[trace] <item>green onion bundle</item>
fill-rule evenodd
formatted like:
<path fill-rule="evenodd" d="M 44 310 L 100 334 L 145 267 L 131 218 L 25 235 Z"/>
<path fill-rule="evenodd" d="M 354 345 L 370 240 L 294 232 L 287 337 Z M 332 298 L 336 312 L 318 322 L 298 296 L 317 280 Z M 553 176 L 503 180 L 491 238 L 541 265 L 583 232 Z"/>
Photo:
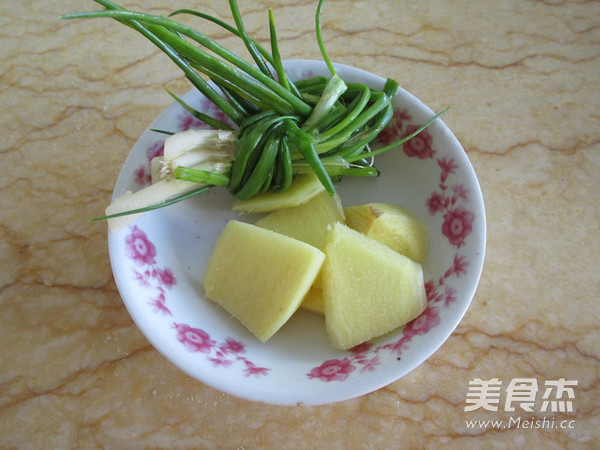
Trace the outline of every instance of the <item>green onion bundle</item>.
<path fill-rule="evenodd" d="M 287 190 L 296 175 L 310 169 L 331 195 L 335 192 L 334 182 L 342 176 L 375 176 L 379 173 L 371 164 L 370 157 L 401 144 L 429 125 L 439 114 L 410 136 L 381 149 L 371 150 L 370 146 L 393 116 L 392 100 L 399 86 L 389 78 L 381 91 L 356 83 L 345 83 L 337 74 L 326 52 L 321 35 L 320 24 L 324 0 L 319 1 L 316 12 L 316 33 L 320 49 L 331 75 L 292 82 L 285 73 L 278 47 L 273 15 L 269 9 L 270 51 L 247 35 L 236 0 L 228 0 L 235 26 L 226 23 L 215 17 L 196 11 L 186 9 L 173 12 L 169 18 L 130 11 L 108 0 L 94 0 L 106 10 L 66 15 L 64 19 L 109 17 L 139 32 L 166 54 L 182 71 L 194 87 L 210 100 L 235 124 L 236 148 L 226 170 L 217 172 L 206 167 L 176 167 L 171 174 L 179 180 L 194 181 L 203 184 L 193 194 L 204 192 L 206 187 L 224 186 L 239 199 L 246 200 L 264 192 Z M 171 18 L 180 14 L 188 14 L 215 23 L 242 39 L 253 60 L 249 63 L 201 33 Z M 217 130 L 231 130 L 231 125 L 194 109 L 174 94 L 167 91 L 183 106 L 197 118 Z M 192 194 L 188 192 L 158 204 L 127 212 L 142 212 L 189 198 Z"/>

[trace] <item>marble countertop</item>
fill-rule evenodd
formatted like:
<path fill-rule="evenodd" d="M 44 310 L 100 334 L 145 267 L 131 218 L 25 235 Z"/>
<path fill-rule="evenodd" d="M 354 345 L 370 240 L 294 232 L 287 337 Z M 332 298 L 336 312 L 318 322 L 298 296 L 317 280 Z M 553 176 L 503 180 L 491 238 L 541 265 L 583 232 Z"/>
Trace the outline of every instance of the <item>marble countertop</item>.
<path fill-rule="evenodd" d="M 600 3 L 593 1 L 365 1 L 333 0 L 326 4 L 323 27 L 331 59 L 393 78 L 436 111 L 452 106 L 444 120 L 462 143 L 478 175 L 486 204 L 488 242 L 484 271 L 472 305 L 453 335 L 429 360 L 403 378 L 367 396 L 331 405 L 308 407 L 267 406 L 231 397 L 193 380 L 166 361 L 138 331 L 122 303 L 110 270 L 106 224 L 86 222 L 104 210 L 123 161 L 142 130 L 171 102 L 162 85 L 183 94 L 190 86 L 158 50 L 127 28 L 109 20 L 59 21 L 60 14 L 99 9 L 93 1 L 4 2 L 1 6 L 0 85 L 2 141 L 0 145 L 0 448 L 186 447 L 191 448 L 516 448 L 598 448 L 600 444 L 600 276 L 600 183 Z M 314 0 L 239 0 L 250 34 L 266 39 L 266 8 L 272 6 L 277 16 L 281 51 L 285 58 L 320 59 L 313 31 Z M 498 379 L 505 387 L 536 379 L 540 395 L 553 383 L 565 389 L 553 415 L 519 409 L 514 413 L 501 403 L 497 411 L 465 411 L 470 382 Z M 210 1 L 135 0 L 124 6 L 160 14 L 185 6 L 229 18 Z M 240 44 L 214 28 L 207 33 L 240 52 Z M 502 428 L 473 420 L 504 420 Z"/>

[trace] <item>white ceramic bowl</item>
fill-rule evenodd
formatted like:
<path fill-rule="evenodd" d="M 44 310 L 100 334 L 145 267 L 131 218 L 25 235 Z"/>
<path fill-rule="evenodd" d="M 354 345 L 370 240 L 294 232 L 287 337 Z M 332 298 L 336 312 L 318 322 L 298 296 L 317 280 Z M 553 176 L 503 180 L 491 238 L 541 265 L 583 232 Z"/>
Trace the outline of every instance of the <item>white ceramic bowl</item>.
<path fill-rule="evenodd" d="M 423 267 L 429 304 L 424 314 L 403 328 L 349 351 L 335 350 L 330 346 L 322 317 L 300 310 L 268 343 L 261 343 L 223 310 L 203 297 L 202 277 L 216 240 L 228 219 L 255 220 L 252 216 L 240 216 L 231 210 L 231 196 L 224 188 L 218 188 L 167 208 L 148 213 L 130 227 L 109 235 L 109 251 L 114 275 L 124 303 L 136 324 L 156 349 L 175 365 L 195 379 L 227 393 L 254 401 L 287 405 L 310 405 L 337 402 L 366 394 L 395 381 L 422 363 L 439 348 L 454 330 L 470 304 L 482 270 L 485 247 L 485 212 L 479 185 L 472 167 L 460 143 L 440 119 L 406 145 L 376 157 L 375 164 L 382 172 L 377 179 L 344 179 L 336 186 L 344 205 L 372 202 L 393 202 L 407 207 L 425 221 L 430 231 L 430 251 Z M 149 181 L 149 160 L 161 151 L 164 135 L 149 130 L 155 128 L 175 131 L 202 126 L 178 105 L 174 104 L 162 113 L 141 136 L 125 162 L 115 187 L 114 196 L 140 188 Z M 433 117 L 433 112 L 411 94 L 400 89 L 394 103 L 396 114 L 381 139 L 385 142 L 393 140 Z M 330 73 L 323 61 L 287 61 L 284 67 L 292 80 Z M 385 79 L 358 69 L 337 65 L 338 74 L 347 81 L 359 81 L 375 88 L 382 88 Z M 215 109 L 198 92 L 192 91 L 183 98 L 198 108 L 213 114 Z"/>

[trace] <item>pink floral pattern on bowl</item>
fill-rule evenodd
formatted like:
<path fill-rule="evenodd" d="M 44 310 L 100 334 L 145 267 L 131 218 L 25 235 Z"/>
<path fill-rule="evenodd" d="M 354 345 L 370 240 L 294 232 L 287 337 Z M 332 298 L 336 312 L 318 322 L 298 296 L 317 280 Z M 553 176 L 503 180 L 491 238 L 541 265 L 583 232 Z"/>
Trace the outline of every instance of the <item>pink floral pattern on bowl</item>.
<path fill-rule="evenodd" d="M 177 282 L 170 268 L 160 268 L 156 262 L 157 251 L 155 246 L 138 226 L 134 225 L 130 229 L 130 233 L 125 236 L 125 255 L 134 262 L 133 275 L 140 287 L 152 288 L 157 292 L 150 299 L 148 303 L 157 314 L 172 316 L 172 312 L 167 306 L 167 290 L 173 287 Z M 207 359 L 212 362 L 214 367 L 228 367 L 239 361 L 244 363 L 244 376 L 257 376 L 266 375 L 270 369 L 258 366 L 244 356 L 245 346 L 242 342 L 227 337 L 223 343 L 218 343 L 203 329 L 193 327 L 187 324 L 173 322 L 172 327 L 176 333 L 176 338 L 189 352 L 208 354 Z"/>
<path fill-rule="evenodd" d="M 155 259 L 156 255 L 156 248 L 152 242 L 148 239 L 145 233 L 136 226 L 132 226 L 130 234 L 126 235 L 125 242 L 126 256 L 133 260 L 135 266 L 132 270 L 135 278 L 141 287 L 153 287 L 156 291 L 156 295 L 150 298 L 149 303 L 158 313 L 166 315 L 173 315 L 166 305 L 166 290 L 172 288 L 176 283 L 176 279 L 169 268 L 163 269 L 157 266 Z"/>
<path fill-rule="evenodd" d="M 180 324 L 174 323 L 172 327 L 176 329 L 177 335 L 177 340 L 181 342 L 191 353 L 200 352 L 210 355 L 206 358 L 212 363 L 214 367 L 228 367 L 239 361 L 244 364 L 243 369 L 244 376 L 263 376 L 267 374 L 270 369 L 258 366 L 242 355 L 245 351 L 245 347 L 243 343 L 231 338 L 226 338 L 224 343 L 218 343 L 211 339 L 210 335 L 201 329 L 191 327 L 185 324 Z"/>
<path fill-rule="evenodd" d="M 485 246 L 485 216 L 478 184 L 469 162 L 458 142 L 440 120 L 401 148 L 381 156 L 382 175 L 373 183 L 349 179 L 339 183 L 340 196 L 346 204 L 370 201 L 389 201 L 403 204 L 421 217 L 429 226 L 433 244 L 424 267 L 428 307 L 420 317 L 393 333 L 344 352 L 335 350 L 329 345 L 322 317 L 301 310 L 266 344 L 261 343 L 217 306 L 203 297 L 201 278 L 215 241 L 227 220 L 241 218 L 231 211 L 229 194 L 222 190 L 215 190 L 168 208 L 147 214 L 126 230 L 109 234 L 109 246 L 114 275 L 125 303 L 134 321 L 155 347 L 176 365 L 198 380 L 231 394 L 252 400 L 278 404 L 319 404 L 339 401 L 365 394 L 386 385 L 412 370 L 433 353 L 448 337 L 467 309 L 479 279 Z M 136 144 L 124 165 L 115 188 L 115 195 L 148 184 L 151 158 L 162 153 L 164 138 L 149 128 L 173 131 L 205 126 L 175 104 L 157 118 Z M 382 145 L 405 136 L 434 114 L 410 94 L 400 89 L 395 102 L 396 112 L 393 120 L 380 137 Z M 286 61 L 286 69 L 293 80 L 312 75 L 327 75 L 327 66 L 322 62 Z M 361 81 L 380 88 L 384 80 L 369 73 L 345 66 L 338 66 L 338 74 L 349 81 Z M 211 104 L 195 91 L 182 97 L 200 111 L 211 113 Z"/>

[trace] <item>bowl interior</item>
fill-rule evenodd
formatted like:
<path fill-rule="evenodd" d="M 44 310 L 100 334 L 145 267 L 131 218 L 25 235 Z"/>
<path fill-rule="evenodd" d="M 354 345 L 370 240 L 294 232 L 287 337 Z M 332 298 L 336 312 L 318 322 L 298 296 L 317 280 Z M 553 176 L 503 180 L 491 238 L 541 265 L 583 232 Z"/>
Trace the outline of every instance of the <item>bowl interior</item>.
<path fill-rule="evenodd" d="M 127 228 L 109 235 L 109 251 L 115 279 L 124 302 L 135 323 L 154 346 L 177 367 L 206 384 L 236 396 L 272 404 L 323 404 L 360 396 L 391 383 L 422 363 L 448 338 L 469 306 L 480 276 L 485 248 L 485 215 L 480 189 L 473 169 L 459 142 L 441 120 L 437 120 L 429 128 L 407 144 L 377 157 L 375 163 L 382 173 L 377 179 L 345 179 L 336 186 L 345 206 L 369 202 L 389 202 L 404 205 L 425 221 L 430 231 L 430 250 L 424 268 L 428 305 L 423 315 L 403 328 L 349 351 L 337 351 L 329 345 L 323 317 L 301 310 L 266 344 L 261 343 L 223 310 L 203 297 L 202 278 L 216 239 L 229 219 L 254 222 L 257 216 L 239 215 L 231 210 L 232 198 L 226 190 L 218 188 L 175 205 L 149 213 Z M 174 131 L 203 126 L 174 103 L 162 113 L 141 136 L 126 160 L 116 184 L 114 195 L 137 190 L 149 182 L 149 160 L 161 152 L 165 135 L 153 132 L 150 128 Z M 391 142 L 433 117 L 433 112 L 408 92 L 400 89 L 394 101 L 396 115 L 381 137 L 382 142 Z M 329 74 L 325 63 L 312 61 L 286 61 L 285 69 L 292 80 Z M 338 74 L 347 81 L 359 81 L 377 89 L 383 86 L 384 78 L 350 67 L 337 65 Z M 187 102 L 208 113 L 214 112 L 214 107 L 196 91 L 183 96 Z"/>

